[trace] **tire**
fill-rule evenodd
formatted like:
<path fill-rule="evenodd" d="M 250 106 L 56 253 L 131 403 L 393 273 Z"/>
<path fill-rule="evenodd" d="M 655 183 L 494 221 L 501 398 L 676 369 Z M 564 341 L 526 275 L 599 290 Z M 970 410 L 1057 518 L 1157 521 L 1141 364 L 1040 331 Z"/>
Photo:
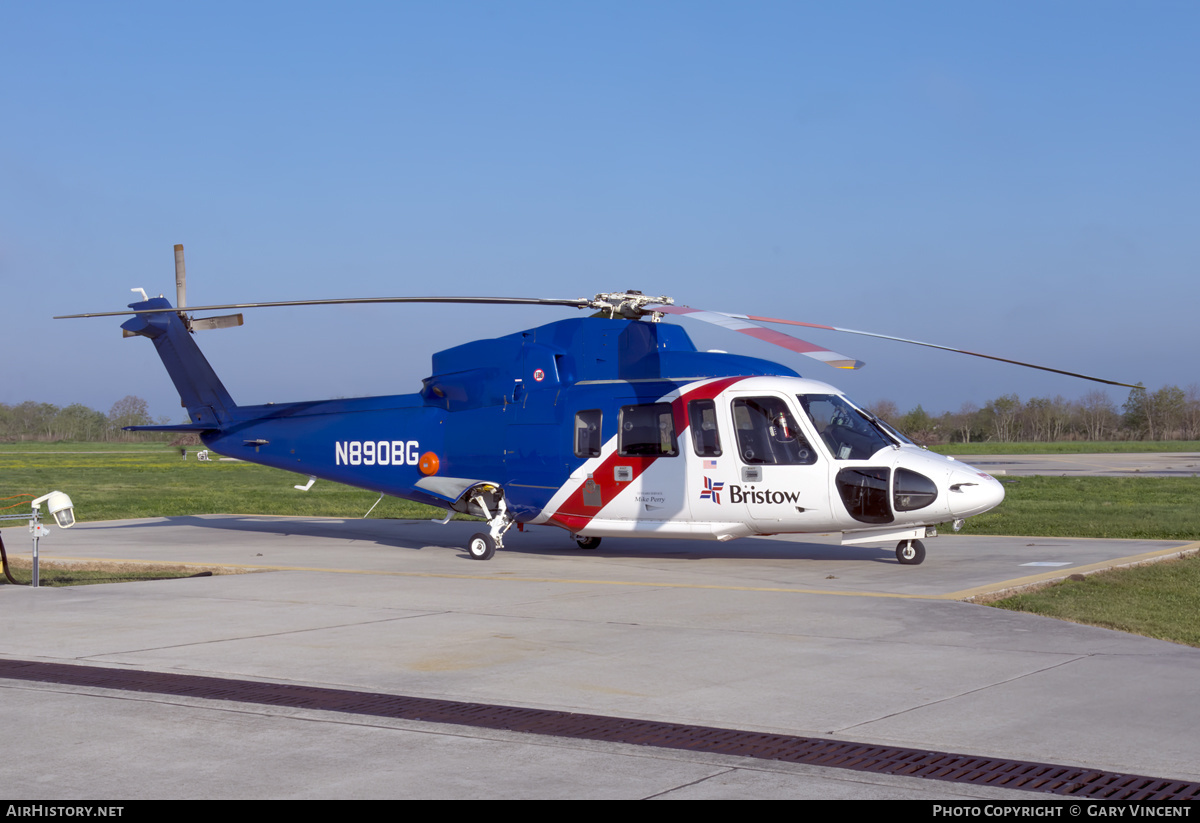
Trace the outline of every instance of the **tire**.
<path fill-rule="evenodd" d="M 924 561 L 926 553 L 923 543 L 919 540 L 913 540 L 899 542 L 896 549 L 896 556 L 899 563 L 905 565 L 919 565 Z"/>
<path fill-rule="evenodd" d="M 468 552 L 472 559 L 481 560 L 488 560 L 492 558 L 495 553 L 496 547 L 495 541 L 489 534 L 483 533 L 476 533 L 470 540 L 468 544 Z"/>
<path fill-rule="evenodd" d="M 597 537 L 589 537 L 578 535 L 573 535 L 574 539 L 579 549 L 586 550 L 594 550 L 598 548 L 601 542 L 601 538 Z"/>

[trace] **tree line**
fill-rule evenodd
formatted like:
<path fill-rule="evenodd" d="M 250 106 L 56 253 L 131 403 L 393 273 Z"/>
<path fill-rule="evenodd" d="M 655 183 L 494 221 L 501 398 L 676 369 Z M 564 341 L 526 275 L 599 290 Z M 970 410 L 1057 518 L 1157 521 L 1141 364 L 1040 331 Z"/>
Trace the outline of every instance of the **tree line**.
<path fill-rule="evenodd" d="M 81 404 L 60 407 L 52 404 L 29 401 L 14 405 L 0 403 L 0 441 L 108 441 L 139 442 L 164 440 L 170 437 L 161 433 L 122 431 L 125 426 L 153 425 L 155 421 L 150 417 L 146 400 L 135 396 L 126 396 L 114 404 L 107 414 Z M 169 421 L 166 417 L 156 421 L 161 424 Z"/>
<path fill-rule="evenodd" d="M 1104 390 L 1093 391 L 1076 400 L 1067 400 L 1060 395 L 1052 398 L 1035 397 L 1023 402 L 1016 394 L 1001 395 L 981 407 L 965 402 L 958 412 L 946 412 L 936 417 L 924 411 L 921 405 L 902 415 L 890 400 L 882 400 L 870 406 L 870 410 L 922 445 L 955 442 L 1047 442 L 1069 440 L 1109 441 L 1128 440 L 1200 440 L 1200 386 L 1194 384 L 1185 389 L 1171 384 L 1153 392 L 1140 388 L 1133 389 L 1120 408 Z"/>
<path fill-rule="evenodd" d="M 1023 402 L 1016 394 L 1001 395 L 981 407 L 965 402 L 958 411 L 932 416 L 920 406 L 902 415 L 894 402 L 884 399 L 870 405 L 869 409 L 920 444 L 994 441 L 998 442 L 1082 440 L 1101 441 L 1124 440 L 1200 440 L 1200 386 L 1193 384 L 1185 390 L 1171 384 L 1151 393 L 1144 388 L 1134 389 L 1120 408 L 1104 390 L 1093 391 L 1076 400 L 1035 397 Z M 123 431 L 124 427 L 168 423 L 169 418 L 151 419 L 145 399 L 128 395 L 114 404 L 107 414 L 77 403 L 64 407 L 30 401 L 15 405 L 0 404 L 0 441 L 111 441 L 134 442 L 170 440 L 171 434 Z"/>

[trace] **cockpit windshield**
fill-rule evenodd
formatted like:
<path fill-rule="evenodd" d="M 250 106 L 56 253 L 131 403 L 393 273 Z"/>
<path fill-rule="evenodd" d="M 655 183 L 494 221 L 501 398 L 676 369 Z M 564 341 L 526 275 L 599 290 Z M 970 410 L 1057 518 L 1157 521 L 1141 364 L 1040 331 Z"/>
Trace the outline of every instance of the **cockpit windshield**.
<path fill-rule="evenodd" d="M 839 395 L 827 394 L 797 395 L 801 406 L 836 459 L 845 460 L 866 460 L 883 448 L 895 445 L 897 441 L 890 436 L 882 425 Z"/>

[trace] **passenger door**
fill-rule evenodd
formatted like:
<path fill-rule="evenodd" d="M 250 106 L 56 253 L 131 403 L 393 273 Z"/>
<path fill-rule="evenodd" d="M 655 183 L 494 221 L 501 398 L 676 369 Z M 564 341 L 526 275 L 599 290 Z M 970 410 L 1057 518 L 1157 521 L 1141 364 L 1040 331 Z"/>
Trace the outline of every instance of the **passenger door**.
<path fill-rule="evenodd" d="M 742 507 L 747 516 L 763 531 L 770 532 L 772 524 L 779 524 L 779 531 L 823 530 L 831 525 L 828 463 L 813 445 L 813 435 L 786 394 L 735 394 L 729 401 L 729 413 L 732 426 L 732 446 L 736 452 L 737 477 L 729 486 L 729 504 Z"/>

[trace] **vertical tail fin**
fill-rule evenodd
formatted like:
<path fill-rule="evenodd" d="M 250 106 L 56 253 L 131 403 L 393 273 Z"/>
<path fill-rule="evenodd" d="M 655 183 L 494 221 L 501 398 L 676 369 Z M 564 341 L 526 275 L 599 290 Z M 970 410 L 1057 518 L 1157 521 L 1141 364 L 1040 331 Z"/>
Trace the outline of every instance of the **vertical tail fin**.
<path fill-rule="evenodd" d="M 130 334 L 144 336 L 151 339 L 189 414 L 191 424 L 219 430 L 232 419 L 237 406 L 196 344 L 184 323 L 166 299 L 159 297 L 129 305 L 134 310 L 162 309 L 161 313 L 137 315 L 123 324 L 121 328 Z"/>

